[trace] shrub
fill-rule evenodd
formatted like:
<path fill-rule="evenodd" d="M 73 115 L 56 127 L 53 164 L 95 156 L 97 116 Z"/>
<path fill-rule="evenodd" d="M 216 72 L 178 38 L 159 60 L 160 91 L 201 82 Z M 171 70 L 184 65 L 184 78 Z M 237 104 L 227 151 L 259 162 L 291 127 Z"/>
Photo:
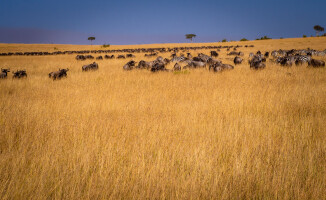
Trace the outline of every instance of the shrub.
<path fill-rule="evenodd" d="M 222 42 L 227 42 L 227 39 L 223 39 Z"/>
<path fill-rule="evenodd" d="M 303 38 L 306 38 L 308 36 L 304 35 L 303 34 Z"/>
<path fill-rule="evenodd" d="M 255 39 L 258 40 L 265 40 L 272 39 L 266 36 L 263 37 Z"/>
<path fill-rule="evenodd" d="M 248 39 L 244 38 L 243 38 L 239 41 L 248 41 Z"/>
<path fill-rule="evenodd" d="M 103 43 L 102 48 L 106 48 L 110 47 L 110 44 L 104 44 Z"/>

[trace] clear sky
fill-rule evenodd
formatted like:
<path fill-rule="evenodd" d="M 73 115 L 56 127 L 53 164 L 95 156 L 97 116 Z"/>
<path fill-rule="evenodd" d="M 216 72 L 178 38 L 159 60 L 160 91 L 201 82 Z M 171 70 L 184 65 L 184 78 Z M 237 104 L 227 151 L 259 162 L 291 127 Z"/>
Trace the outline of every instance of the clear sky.
<path fill-rule="evenodd" d="M 0 0 L 0 43 L 50 43 L 73 44 L 89 44 L 88 36 L 96 36 L 95 44 L 131 44 L 187 42 L 184 35 L 188 33 L 196 34 L 195 42 L 216 42 L 225 38 L 229 40 L 238 40 L 242 38 L 253 39 L 267 35 L 272 38 L 302 37 L 302 35 L 315 35 L 314 25 L 326 26 L 326 0 L 233 0 L 228 1 L 208 0 L 79 0 Z"/>

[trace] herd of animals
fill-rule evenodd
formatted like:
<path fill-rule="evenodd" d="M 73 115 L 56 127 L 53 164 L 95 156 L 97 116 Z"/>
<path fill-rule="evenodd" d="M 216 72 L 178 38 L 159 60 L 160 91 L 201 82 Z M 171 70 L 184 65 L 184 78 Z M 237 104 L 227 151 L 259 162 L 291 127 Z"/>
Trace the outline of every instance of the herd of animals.
<path fill-rule="evenodd" d="M 240 51 L 236 51 L 240 46 L 203 46 L 201 47 L 186 47 L 164 48 L 151 48 L 112 50 L 77 51 L 70 51 L 49 53 L 45 52 L 27 52 L 23 53 L 19 52 L 13 53 L 2 53 L 0 56 L 23 55 L 54 55 L 80 53 L 78 54 L 99 53 L 111 53 L 124 52 L 128 54 L 124 55 L 108 55 L 96 57 L 96 60 L 111 59 L 123 59 L 136 57 L 133 53 L 138 53 L 145 52 L 145 57 L 152 57 L 156 56 L 156 59 L 149 61 L 142 60 L 137 63 L 132 59 L 123 66 L 123 70 L 129 71 L 135 69 L 146 69 L 152 72 L 163 71 L 180 71 L 183 69 L 191 69 L 208 67 L 209 71 L 218 72 L 234 69 L 234 66 L 229 64 L 224 64 L 221 60 L 217 59 L 221 48 L 227 48 L 228 56 L 235 56 L 233 60 L 234 65 L 241 64 L 243 61 L 244 54 Z M 313 59 L 312 56 L 326 56 L 326 50 L 320 51 L 309 49 L 297 50 L 293 49 L 291 50 L 275 50 L 271 52 L 267 52 L 263 53 L 259 51 L 255 53 L 250 53 L 248 63 L 251 69 L 264 69 L 266 66 L 266 60 L 270 57 L 272 57 L 271 61 L 284 66 L 300 65 L 305 64 L 312 67 L 325 67 L 325 62 L 321 60 Z M 68 68 L 48 73 L 49 78 L 56 80 L 67 77 Z M 96 62 L 90 63 L 92 64 L 82 66 L 82 72 L 98 70 L 99 66 Z M 197 50 L 199 49 L 215 49 L 210 51 L 210 55 L 200 53 L 196 56 L 194 56 L 188 50 Z M 13 73 L 13 78 L 27 78 L 27 74 L 26 70 L 18 70 Z M 94 59 L 93 55 L 77 55 L 74 59 L 81 60 Z M 0 76 L 1 79 L 7 78 L 10 69 L 1 69 Z M 168 52 L 172 53 L 169 58 L 163 58 L 162 56 L 158 56 L 158 53 L 166 53 Z M 166 65 L 172 62 L 174 63 L 173 69 L 167 69 Z M 183 52 L 177 56 L 178 51 L 182 51 Z M 253 47 L 253 45 L 249 46 L 244 47 Z M 234 50 L 230 51 L 231 47 Z"/>

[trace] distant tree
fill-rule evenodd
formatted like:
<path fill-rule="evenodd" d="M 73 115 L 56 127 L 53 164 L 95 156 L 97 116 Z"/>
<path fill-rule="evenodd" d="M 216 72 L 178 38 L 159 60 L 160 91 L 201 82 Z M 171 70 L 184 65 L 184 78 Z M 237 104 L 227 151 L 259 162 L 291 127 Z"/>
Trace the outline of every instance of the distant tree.
<path fill-rule="evenodd" d="M 326 33 L 324 33 L 323 36 L 326 36 Z"/>
<path fill-rule="evenodd" d="M 258 40 L 265 40 L 272 39 L 266 36 L 263 37 L 255 39 Z"/>
<path fill-rule="evenodd" d="M 185 35 L 186 39 L 190 39 L 192 43 L 192 39 L 196 37 L 196 34 L 187 34 Z"/>
<path fill-rule="evenodd" d="M 239 41 L 248 41 L 248 39 L 244 38 L 243 38 Z"/>
<path fill-rule="evenodd" d="M 223 39 L 222 42 L 227 42 L 227 39 Z"/>
<path fill-rule="evenodd" d="M 88 41 L 89 39 L 91 41 L 91 45 L 92 45 L 92 41 L 96 39 L 95 37 L 88 37 Z"/>
<path fill-rule="evenodd" d="M 316 36 L 319 36 L 319 32 L 323 32 L 324 30 L 324 28 L 319 25 L 316 25 L 315 24 L 314 29 L 316 32 Z"/>
<path fill-rule="evenodd" d="M 303 38 L 306 38 L 308 36 L 304 35 L 303 34 Z"/>

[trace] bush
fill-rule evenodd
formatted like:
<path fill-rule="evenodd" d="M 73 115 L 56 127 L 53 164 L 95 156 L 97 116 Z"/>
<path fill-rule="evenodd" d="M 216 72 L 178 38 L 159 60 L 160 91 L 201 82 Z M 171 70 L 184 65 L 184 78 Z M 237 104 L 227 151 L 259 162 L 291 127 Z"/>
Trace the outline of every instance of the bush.
<path fill-rule="evenodd" d="M 266 36 L 263 37 L 255 39 L 258 40 L 265 40 L 272 39 Z"/>
<path fill-rule="evenodd" d="M 103 43 L 102 48 L 106 48 L 110 47 L 110 44 L 104 44 Z"/>
<path fill-rule="evenodd" d="M 243 38 L 239 41 L 248 41 L 248 39 L 244 38 Z"/>
<path fill-rule="evenodd" d="M 303 38 L 306 38 L 308 36 L 304 35 L 303 34 Z"/>
<path fill-rule="evenodd" d="M 227 39 L 223 39 L 222 42 L 227 42 Z"/>

